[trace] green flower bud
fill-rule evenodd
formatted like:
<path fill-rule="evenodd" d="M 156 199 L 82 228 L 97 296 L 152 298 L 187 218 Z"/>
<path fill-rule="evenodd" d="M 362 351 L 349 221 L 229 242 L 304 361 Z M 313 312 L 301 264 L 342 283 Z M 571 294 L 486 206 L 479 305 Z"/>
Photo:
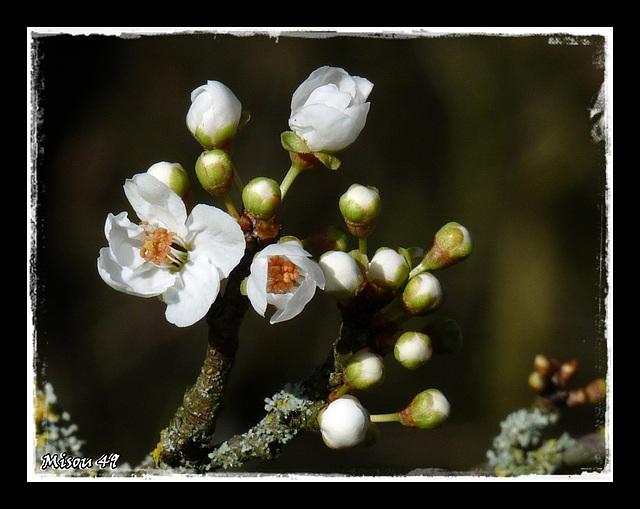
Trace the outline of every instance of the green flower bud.
<path fill-rule="evenodd" d="M 425 272 L 411 278 L 406 285 L 402 295 L 402 303 L 404 310 L 413 315 L 421 316 L 428 313 L 438 308 L 441 304 L 443 300 L 443 290 L 441 285 L 437 278 L 428 272 Z"/>
<path fill-rule="evenodd" d="M 436 389 L 429 389 L 420 393 L 402 410 L 398 413 L 400 422 L 403 426 L 424 429 L 432 429 L 440 427 L 448 417 L 450 412 L 450 404 L 442 393 Z"/>
<path fill-rule="evenodd" d="M 359 238 L 368 236 L 374 229 L 381 211 L 381 203 L 378 189 L 370 186 L 366 187 L 358 184 L 353 184 L 348 189 L 339 199 L 339 207 L 345 221 L 347 227 L 350 233 Z"/>
<path fill-rule="evenodd" d="M 370 262 L 369 267 L 369 277 L 371 282 L 384 289 L 395 290 L 404 286 L 408 278 L 409 272 L 409 266 L 404 256 L 403 256 L 396 251 L 386 247 L 384 247 L 377 250 Z"/>
<path fill-rule="evenodd" d="M 437 319 L 423 327 L 421 331 L 430 337 L 434 354 L 442 354 L 451 353 L 460 350 L 463 342 L 461 329 L 456 322 L 451 319 L 447 318 L 445 319 Z"/>
<path fill-rule="evenodd" d="M 357 352 L 350 357 L 345 367 L 343 377 L 346 384 L 353 389 L 365 390 L 377 385 L 383 381 L 385 373 L 383 359 L 371 350 L 366 348 Z"/>
<path fill-rule="evenodd" d="M 424 333 L 418 332 L 410 331 L 402 334 L 397 340 L 394 347 L 394 357 L 404 367 L 412 370 L 416 369 L 429 361 L 433 353 L 430 337 Z"/>
<path fill-rule="evenodd" d="M 182 166 L 178 163 L 158 162 L 150 167 L 147 172 L 162 182 L 170 188 L 188 204 L 191 199 L 191 189 L 188 175 Z"/>
<path fill-rule="evenodd" d="M 265 177 L 259 177 L 250 181 L 244 188 L 242 194 L 242 198 L 245 209 L 252 215 L 258 219 L 266 220 L 274 216 L 281 203 L 281 195 L 280 186 L 275 180 Z"/>
<path fill-rule="evenodd" d="M 436 234 L 431 247 L 420 264 L 412 270 L 412 276 L 423 271 L 428 271 L 442 269 L 448 267 L 465 259 L 470 255 L 473 249 L 473 242 L 469 231 L 463 226 L 456 222 L 449 222 L 442 227 Z"/>
<path fill-rule="evenodd" d="M 234 167 L 227 153 L 219 149 L 213 149 L 215 150 L 205 151 L 201 154 L 196 162 L 195 169 L 199 182 L 206 191 L 214 196 L 221 197 L 227 195 L 229 188 L 233 181 L 234 175 Z"/>
<path fill-rule="evenodd" d="M 352 297 L 363 283 L 364 279 L 362 272 L 356 260 L 348 253 L 341 251 L 329 251 L 321 256 L 318 263 L 324 274 L 325 278 L 325 284 L 324 291 L 338 299 L 343 300 Z"/>

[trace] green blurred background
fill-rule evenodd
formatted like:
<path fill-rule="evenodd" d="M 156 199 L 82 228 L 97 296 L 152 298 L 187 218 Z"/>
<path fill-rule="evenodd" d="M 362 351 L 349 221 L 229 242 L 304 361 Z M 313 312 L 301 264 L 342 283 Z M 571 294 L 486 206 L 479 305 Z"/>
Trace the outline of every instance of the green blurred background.
<path fill-rule="evenodd" d="M 461 472 L 482 463 L 505 415 L 534 401 L 526 381 L 536 354 L 579 362 L 578 386 L 607 373 L 609 351 L 605 334 L 607 176 L 605 143 L 594 138 L 590 112 L 605 78 L 605 48 L 603 36 L 504 35 L 350 34 L 225 34 L 209 32 L 133 36 L 45 34 L 33 36 L 33 98 L 37 107 L 37 159 L 31 171 L 37 184 L 37 247 L 34 265 L 37 375 L 53 384 L 60 402 L 78 425 L 89 458 L 114 452 L 135 466 L 153 449 L 187 387 L 197 378 L 205 350 L 206 324 L 180 329 L 166 322 L 162 303 L 119 294 L 101 281 L 96 270 L 97 251 L 107 243 L 102 230 L 107 213 L 131 210 L 122 191 L 123 180 L 161 160 L 178 162 L 191 171 L 201 150 L 184 125 L 191 90 L 211 79 L 231 87 L 253 118 L 237 137 L 234 161 L 244 180 L 263 175 L 281 180 L 290 164 L 278 138 L 288 127 L 291 94 L 310 72 L 323 65 L 339 66 L 374 83 L 367 125 L 354 145 L 341 154 L 342 167 L 335 173 L 323 167 L 299 176 L 280 211 L 284 233 L 304 237 L 317 226 L 340 223 L 338 197 L 354 182 L 380 188 L 384 211 L 369 247 L 425 245 L 442 224 L 456 220 L 468 227 L 476 241 L 473 255 L 466 261 L 439 274 L 449 298 L 437 314 L 454 318 L 463 329 L 464 347 L 458 353 L 437 357 L 421 369 L 411 373 L 389 361 L 386 383 L 361 397 L 372 413 L 395 411 L 423 388 L 438 387 L 453 405 L 449 422 L 437 431 L 419 431 L 383 424 L 380 442 L 368 450 L 330 451 L 317 434 L 302 434 L 288 445 L 277 462 L 248 462 L 243 472 L 327 472 L 402 473 L 425 466 Z M 241 343 L 225 409 L 217 427 L 220 440 L 247 429 L 263 416 L 264 398 L 306 375 L 324 359 L 339 329 L 339 315 L 331 298 L 320 293 L 295 320 L 273 326 L 250 310 L 241 330 Z M 563 427 L 577 434 L 594 430 L 604 420 L 602 409 L 584 408 L 568 413 Z M 221 205 L 197 190 L 198 200 Z"/>

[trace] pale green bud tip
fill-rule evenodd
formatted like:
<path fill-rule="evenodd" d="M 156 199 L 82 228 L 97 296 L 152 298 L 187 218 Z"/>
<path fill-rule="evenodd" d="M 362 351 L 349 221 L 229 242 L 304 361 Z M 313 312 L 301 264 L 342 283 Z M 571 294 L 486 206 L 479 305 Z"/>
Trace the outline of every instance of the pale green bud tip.
<path fill-rule="evenodd" d="M 444 296 L 442 287 L 438 279 L 429 272 L 425 272 L 411 278 L 406 285 L 402 295 L 402 303 L 405 310 L 413 315 L 420 315 L 425 314 L 438 308 L 442 303 Z"/>
<path fill-rule="evenodd" d="M 344 371 L 344 381 L 350 388 L 364 390 L 379 384 L 383 381 L 385 375 L 384 364 L 382 358 L 369 349 L 365 348 L 357 352 L 350 357 Z"/>
<path fill-rule="evenodd" d="M 353 184 L 349 188 L 339 199 L 339 207 L 349 231 L 354 235 L 358 237 L 368 236 L 374 229 L 381 211 L 381 202 L 378 189 L 374 187 L 357 184 Z"/>
<path fill-rule="evenodd" d="M 173 190 L 179 196 L 185 201 L 189 199 L 191 191 L 190 184 L 187 172 L 184 169 L 179 163 L 159 162 L 151 166 L 146 172 L 150 174 Z"/>
<path fill-rule="evenodd" d="M 245 209 L 256 218 L 261 219 L 269 219 L 274 216 L 281 203 L 281 195 L 280 186 L 275 180 L 265 177 L 259 177 L 250 181 L 244 188 L 242 194 L 242 198 Z"/>
<path fill-rule="evenodd" d="M 351 396 L 345 396 L 335 400 L 319 414 L 318 421 L 323 440 L 327 446 L 333 449 L 342 449 L 352 447 L 364 443 L 367 437 L 371 424 L 370 417 L 368 412 L 357 399 Z"/>
<path fill-rule="evenodd" d="M 399 413 L 400 423 L 404 426 L 425 429 L 432 429 L 440 427 L 448 417 L 450 412 L 450 404 L 443 394 L 438 389 L 430 389 L 420 393 L 410 402 L 408 406 Z"/>
<path fill-rule="evenodd" d="M 408 369 L 414 370 L 428 362 L 431 358 L 433 353 L 430 337 L 424 333 L 418 332 L 410 331 L 402 334 L 397 340 L 394 347 L 394 357 L 401 365 Z"/>
<path fill-rule="evenodd" d="M 329 251 L 321 256 L 319 260 L 319 265 L 325 276 L 325 286 L 324 291 L 340 300 L 352 297 L 363 283 L 364 278 L 359 266 L 355 259 L 348 253 L 341 251 Z"/>
<path fill-rule="evenodd" d="M 405 257 L 393 249 L 384 247 L 377 250 L 369 265 L 369 277 L 371 282 L 382 288 L 386 289 L 395 290 L 401 288 L 407 281 L 410 269 Z"/>
<path fill-rule="evenodd" d="M 227 153 L 218 149 L 206 151 L 201 154 L 196 162 L 195 168 L 198 179 L 203 188 L 212 195 L 220 197 L 226 195 L 233 180 L 233 175 L 234 169 L 231 161 Z"/>

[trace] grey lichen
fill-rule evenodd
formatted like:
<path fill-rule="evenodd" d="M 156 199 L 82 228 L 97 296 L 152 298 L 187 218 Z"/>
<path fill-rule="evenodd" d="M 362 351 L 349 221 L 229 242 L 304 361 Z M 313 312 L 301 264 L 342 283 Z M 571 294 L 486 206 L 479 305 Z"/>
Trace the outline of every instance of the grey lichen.
<path fill-rule="evenodd" d="M 304 394 L 303 387 L 299 384 L 288 384 L 280 391 L 272 396 L 265 399 L 265 416 L 258 423 L 243 434 L 233 437 L 215 448 L 208 456 L 211 462 L 205 470 L 226 469 L 240 466 L 247 461 L 254 459 L 272 460 L 278 457 L 282 446 L 286 444 L 304 429 L 313 429 L 316 414 L 320 404 L 310 399 Z"/>
<path fill-rule="evenodd" d="M 556 423 L 558 416 L 552 413 L 543 413 L 540 409 L 536 408 L 531 411 L 525 409 L 519 410 L 511 414 L 500 424 L 501 432 L 493 441 L 493 449 L 487 452 L 488 463 L 498 476 L 514 476 L 534 474 L 551 474 L 561 467 L 563 462 L 563 453 L 574 444 L 575 440 L 565 433 L 557 439 L 544 440 L 543 433 L 550 426 Z"/>

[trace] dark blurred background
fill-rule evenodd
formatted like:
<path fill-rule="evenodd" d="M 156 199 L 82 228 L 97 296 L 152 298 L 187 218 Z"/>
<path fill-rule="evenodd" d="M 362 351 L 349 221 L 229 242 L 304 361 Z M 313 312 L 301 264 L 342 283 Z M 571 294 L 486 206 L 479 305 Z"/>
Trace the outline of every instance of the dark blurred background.
<path fill-rule="evenodd" d="M 390 357 L 385 384 L 361 397 L 371 413 L 393 412 L 425 388 L 438 387 L 452 403 L 451 417 L 441 430 L 417 431 L 387 424 L 376 447 L 335 452 L 328 449 L 317 434 L 302 434 L 285 447 L 278 462 L 251 462 L 240 470 L 255 472 L 403 472 L 427 466 L 461 472 L 482 463 L 506 415 L 534 401 L 526 381 L 536 354 L 580 362 L 576 387 L 607 374 L 609 352 L 605 332 L 607 176 L 605 144 L 594 137 L 590 113 L 605 78 L 605 42 L 602 36 L 507 35 L 413 36 L 406 34 L 278 34 L 169 33 L 139 36 L 32 34 L 32 96 L 37 116 L 37 158 L 31 170 L 37 185 L 37 245 L 35 263 L 35 354 L 38 379 L 52 382 L 60 402 L 77 425 L 88 457 L 115 452 L 135 466 L 153 449 L 187 388 L 198 376 L 206 345 L 206 324 L 180 329 L 165 321 L 163 303 L 120 294 L 102 282 L 95 267 L 99 249 L 107 244 L 102 230 L 108 212 L 132 211 L 121 189 L 125 179 L 161 160 L 178 162 L 191 172 L 201 149 L 184 126 L 191 91 L 208 80 L 220 80 L 232 89 L 253 118 L 237 137 L 234 162 L 245 181 L 262 174 L 280 180 L 290 164 L 278 138 L 287 126 L 292 92 L 313 70 L 323 65 L 339 66 L 374 83 L 367 125 L 354 145 L 341 154 L 342 167 L 334 172 L 322 167 L 299 176 L 280 211 L 284 233 L 303 237 L 322 224 L 341 224 L 337 198 L 354 182 L 380 188 L 384 211 L 369 247 L 425 245 L 442 224 L 455 220 L 468 227 L 476 243 L 470 259 L 439 274 L 449 298 L 437 314 L 454 318 L 463 329 L 464 347 L 457 353 L 433 358 L 428 365 L 412 373 L 397 366 Z M 339 315 L 331 298 L 320 293 L 295 320 L 272 326 L 250 309 L 241 330 L 241 343 L 224 412 L 217 427 L 220 440 L 245 430 L 263 416 L 264 398 L 305 377 L 325 356 L 338 332 Z M 590 432 L 603 422 L 602 410 L 591 407 L 568 412 L 562 426 L 575 434 Z M 192 174 L 198 200 L 220 205 L 200 191 Z"/>

